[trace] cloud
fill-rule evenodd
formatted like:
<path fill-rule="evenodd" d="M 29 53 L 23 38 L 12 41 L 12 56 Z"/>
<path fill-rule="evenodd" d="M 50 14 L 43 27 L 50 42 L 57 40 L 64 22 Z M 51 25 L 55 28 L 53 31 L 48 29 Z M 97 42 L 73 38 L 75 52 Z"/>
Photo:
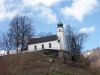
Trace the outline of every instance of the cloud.
<path fill-rule="evenodd" d="M 57 22 L 56 14 L 53 13 L 51 9 L 45 7 L 41 7 L 40 11 L 41 9 L 41 11 L 39 15 L 37 16 L 43 19 L 48 20 L 46 21 L 50 24 L 51 23 Z"/>
<path fill-rule="evenodd" d="M 4 20 L 6 18 L 10 19 L 17 14 L 17 9 L 13 8 L 16 7 L 15 1 L 14 3 L 13 0 L 0 0 L 0 20 Z"/>
<path fill-rule="evenodd" d="M 32 6 L 45 5 L 43 6 L 51 7 L 51 6 L 56 4 L 64 0 L 22 0 L 23 4 L 26 6 Z"/>
<path fill-rule="evenodd" d="M 81 22 L 82 22 L 85 15 L 92 14 L 94 10 L 95 10 L 98 5 L 98 0 L 73 0 L 73 1 L 70 7 L 66 6 L 66 7 L 61 9 L 62 14 L 67 18 L 75 19 Z"/>
<path fill-rule="evenodd" d="M 95 26 L 91 26 L 93 27 L 83 28 L 82 28 L 77 32 L 82 33 L 89 33 L 95 31 Z"/>
<path fill-rule="evenodd" d="M 35 1 L 31 0 L 22 0 L 22 3 L 23 7 L 29 7 L 35 16 L 36 17 L 40 20 L 42 19 L 43 20 L 47 21 L 48 24 L 52 23 L 56 23 L 57 21 L 57 16 L 53 11 L 51 8 L 51 7 L 59 4 L 61 2 L 66 0 L 33 0 Z M 23 9 L 23 8 L 22 7 L 22 9 Z"/>
<path fill-rule="evenodd" d="M 65 29 L 67 25 L 64 23 L 63 22 L 63 26 Z"/>
<path fill-rule="evenodd" d="M 65 1 L 63 0 L 0 0 L 0 20 L 4 20 L 6 18 L 11 19 L 17 14 L 19 14 L 24 15 L 22 14 L 29 16 L 34 17 L 38 19 L 42 19 L 47 21 L 47 23 L 53 23 L 57 21 L 57 17 L 55 13 L 52 11 L 51 7 L 61 2 L 61 1 Z M 40 15 L 39 16 L 39 17 L 36 16 Z"/>

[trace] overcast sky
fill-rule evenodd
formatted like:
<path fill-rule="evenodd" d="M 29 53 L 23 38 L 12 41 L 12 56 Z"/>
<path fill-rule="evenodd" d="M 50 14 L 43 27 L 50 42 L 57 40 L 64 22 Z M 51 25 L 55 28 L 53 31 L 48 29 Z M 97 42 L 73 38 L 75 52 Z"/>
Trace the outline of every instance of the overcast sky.
<path fill-rule="evenodd" d="M 79 29 L 80 32 L 84 32 L 89 34 L 90 35 L 89 39 L 85 44 L 85 46 L 83 50 L 89 50 L 98 47 L 100 47 L 100 15 L 100 0 L 0 0 L 0 31 L 2 32 L 6 32 L 9 28 L 9 23 L 16 14 L 25 15 L 26 15 L 31 18 L 32 18 L 33 21 L 36 29 L 36 34 L 40 33 L 41 32 L 46 32 L 46 33 L 51 31 L 54 34 L 56 34 L 57 28 L 57 23 L 59 20 L 59 19 L 63 22 L 64 26 L 64 27 L 68 24 L 69 24 L 73 27 L 77 29 Z"/>

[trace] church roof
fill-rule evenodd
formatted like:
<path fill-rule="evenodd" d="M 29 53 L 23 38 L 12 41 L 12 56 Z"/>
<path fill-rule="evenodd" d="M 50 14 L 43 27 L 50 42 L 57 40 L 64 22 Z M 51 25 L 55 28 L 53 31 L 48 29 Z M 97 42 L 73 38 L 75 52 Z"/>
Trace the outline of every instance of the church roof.
<path fill-rule="evenodd" d="M 29 44 L 33 44 L 45 42 L 56 40 L 57 40 L 57 35 L 51 35 L 53 36 L 48 36 L 39 38 L 35 38 L 30 40 Z"/>

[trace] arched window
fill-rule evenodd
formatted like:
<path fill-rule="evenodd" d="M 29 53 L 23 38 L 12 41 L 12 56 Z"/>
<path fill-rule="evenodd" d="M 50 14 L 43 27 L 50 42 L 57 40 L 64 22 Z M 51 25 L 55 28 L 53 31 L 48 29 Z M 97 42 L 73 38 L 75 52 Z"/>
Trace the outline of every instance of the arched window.
<path fill-rule="evenodd" d="M 49 48 L 51 48 L 51 43 L 49 43 Z"/>
<path fill-rule="evenodd" d="M 42 49 L 44 49 L 44 44 L 42 44 Z"/>
<path fill-rule="evenodd" d="M 37 48 L 36 44 L 34 47 L 35 51 Z"/>
<path fill-rule="evenodd" d="M 59 31 L 60 33 L 61 29 L 59 29 Z"/>

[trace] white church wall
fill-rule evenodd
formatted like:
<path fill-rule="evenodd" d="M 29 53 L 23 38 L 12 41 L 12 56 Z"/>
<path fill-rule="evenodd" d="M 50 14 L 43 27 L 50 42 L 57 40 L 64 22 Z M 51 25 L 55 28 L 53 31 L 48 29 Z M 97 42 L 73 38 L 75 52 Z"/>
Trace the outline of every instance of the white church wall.
<path fill-rule="evenodd" d="M 59 51 L 60 47 L 60 42 L 59 44 L 57 40 L 54 41 L 51 41 L 45 42 L 34 44 L 28 45 L 28 51 L 34 51 L 38 50 L 42 50 L 42 43 L 44 45 L 44 49 L 58 49 Z M 49 48 L 49 43 L 51 43 L 51 48 Z M 34 48 L 35 45 L 37 48 L 36 50 Z"/>
<path fill-rule="evenodd" d="M 66 50 L 66 46 L 64 45 L 66 45 L 64 32 L 64 28 L 63 27 L 59 27 L 57 30 L 57 35 L 60 40 L 60 45 L 62 50 Z"/>

